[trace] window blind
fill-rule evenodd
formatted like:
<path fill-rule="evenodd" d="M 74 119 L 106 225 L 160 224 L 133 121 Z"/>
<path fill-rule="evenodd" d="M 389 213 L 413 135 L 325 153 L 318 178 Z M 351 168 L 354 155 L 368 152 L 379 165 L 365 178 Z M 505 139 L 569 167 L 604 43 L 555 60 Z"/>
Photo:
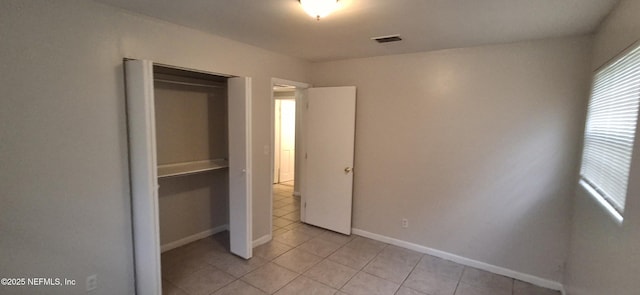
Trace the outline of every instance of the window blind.
<path fill-rule="evenodd" d="M 584 139 L 584 146 L 581 169 L 581 178 L 588 184 L 616 209 L 621 215 L 624 209 L 633 147 L 640 100 L 640 46 L 637 44 L 618 59 L 601 69 L 595 74 L 588 108 Z"/>

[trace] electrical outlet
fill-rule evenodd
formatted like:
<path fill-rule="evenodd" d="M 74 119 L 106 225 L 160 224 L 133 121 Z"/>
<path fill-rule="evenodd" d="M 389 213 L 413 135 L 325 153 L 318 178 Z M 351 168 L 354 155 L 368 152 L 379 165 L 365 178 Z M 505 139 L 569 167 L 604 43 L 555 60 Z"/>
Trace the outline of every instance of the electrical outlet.
<path fill-rule="evenodd" d="M 402 228 L 407 228 L 409 227 L 409 223 L 408 219 L 404 218 L 402 220 L 402 225 L 401 223 Z"/>
<path fill-rule="evenodd" d="M 88 276 L 86 279 L 86 289 L 87 291 L 91 291 L 97 289 L 97 276 L 95 273 L 94 275 Z"/>

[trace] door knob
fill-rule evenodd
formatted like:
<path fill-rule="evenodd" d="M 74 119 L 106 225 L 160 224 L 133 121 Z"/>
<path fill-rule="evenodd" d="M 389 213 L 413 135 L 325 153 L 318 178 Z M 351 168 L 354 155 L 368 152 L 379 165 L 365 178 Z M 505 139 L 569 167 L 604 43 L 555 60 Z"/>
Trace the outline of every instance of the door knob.
<path fill-rule="evenodd" d="M 345 174 L 348 174 L 353 171 L 353 168 L 351 167 L 346 167 L 344 170 Z"/>

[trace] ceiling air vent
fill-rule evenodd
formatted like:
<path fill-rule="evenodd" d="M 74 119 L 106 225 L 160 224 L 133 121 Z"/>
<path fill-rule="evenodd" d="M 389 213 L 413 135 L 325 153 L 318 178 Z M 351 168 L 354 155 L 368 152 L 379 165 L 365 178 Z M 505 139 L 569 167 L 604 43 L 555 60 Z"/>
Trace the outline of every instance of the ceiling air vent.
<path fill-rule="evenodd" d="M 398 35 L 392 35 L 388 36 L 385 36 L 375 37 L 371 39 L 374 40 L 379 43 L 385 43 L 401 41 L 403 39 Z"/>

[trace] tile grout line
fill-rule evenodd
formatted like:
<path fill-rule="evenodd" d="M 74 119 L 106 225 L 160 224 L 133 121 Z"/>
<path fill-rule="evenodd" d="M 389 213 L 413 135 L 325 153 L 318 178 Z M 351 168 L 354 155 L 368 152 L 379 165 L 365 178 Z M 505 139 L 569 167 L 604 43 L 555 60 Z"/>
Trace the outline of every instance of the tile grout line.
<path fill-rule="evenodd" d="M 336 291 L 340 291 L 340 289 L 336 289 L 332 286 L 330 286 L 322 282 L 316 280 L 312 278 L 305 275 L 306 272 L 306 270 L 304 274 L 303 272 L 300 276 L 318 283 L 324 286 L 328 287 L 332 289 L 335 289 Z M 309 267 L 309 269 L 307 271 L 311 269 Z"/>
<path fill-rule="evenodd" d="M 234 276 L 234 280 L 227 284 L 226 284 L 223 286 L 215 290 L 208 294 L 211 295 L 226 287 L 239 280 L 239 278 L 235 278 Z"/>
<path fill-rule="evenodd" d="M 390 279 L 383 278 L 375 274 L 369 273 L 366 271 L 364 269 L 379 256 L 379 254 L 383 252 L 387 247 L 391 245 L 392 244 L 388 244 L 384 243 L 386 244 L 384 248 L 378 253 L 377 253 L 375 257 L 364 266 L 361 271 L 367 274 L 383 280 L 385 280 L 395 284 L 399 284 L 398 290 L 393 294 L 397 293 L 404 283 L 413 272 L 419 263 L 420 261 L 426 254 L 419 253 L 421 254 L 420 258 L 414 265 L 411 270 L 402 281 L 401 283 L 397 283 L 389 280 Z M 405 287 L 411 289 L 413 288 Z"/>
<path fill-rule="evenodd" d="M 296 275 L 292 280 L 288 282 L 284 285 L 276 290 L 272 293 L 267 292 L 267 291 L 260 289 L 264 291 L 269 294 L 274 294 L 278 292 L 290 284 L 301 276 L 302 276 L 302 273 L 298 273 L 295 271 L 291 270 L 284 266 L 282 266 L 276 263 L 275 260 L 285 254 L 295 249 L 300 246 L 292 246 L 288 244 L 284 243 L 281 243 L 287 246 L 292 248 L 278 255 L 272 259 L 268 261 L 268 263 L 272 263 L 276 265 L 293 272 L 297 274 Z M 289 232 L 293 230 L 294 229 L 288 229 L 287 232 Z M 275 237 L 271 239 L 274 241 Z M 297 221 L 295 221 L 291 223 L 295 223 Z M 289 204 L 288 204 L 284 206 L 291 205 Z M 283 218 L 281 217 L 275 217 L 278 218 Z M 273 235 L 273 231 L 272 229 L 272 233 Z M 285 206 L 280 207 L 281 208 Z M 296 210 L 292 211 L 293 212 Z"/>
<path fill-rule="evenodd" d="M 355 275 L 350 278 L 341 288 L 339 291 L 351 281 L 358 273 L 362 272 L 368 275 L 370 275 L 380 279 L 386 280 L 389 281 L 387 279 L 381 278 L 373 274 L 371 274 L 363 270 L 370 264 L 370 263 L 376 259 L 383 250 L 390 244 L 384 243 L 385 246 L 379 250 L 373 258 L 364 265 L 361 269 L 357 271 Z M 394 291 L 394 294 L 397 293 L 397 289 L 395 293 Z"/>
<path fill-rule="evenodd" d="M 298 249 L 306 253 L 317 256 L 322 258 L 322 259 L 304 271 L 294 278 L 295 280 L 302 276 L 313 281 L 325 286 L 329 287 L 333 289 L 333 287 L 317 281 L 313 279 L 306 276 L 305 273 L 325 260 L 342 265 L 346 267 L 351 268 L 351 266 L 329 259 L 331 255 L 337 252 L 341 249 L 346 248 L 352 248 L 347 245 L 355 239 L 355 238 L 341 245 L 330 253 L 325 257 L 319 256 L 313 253 L 306 251 L 300 247 L 304 244 L 316 238 L 319 238 L 323 233 L 318 235 L 317 235 L 306 241 L 281 254 L 279 257 L 285 254 L 294 249 Z M 342 292 L 342 288 L 352 281 L 357 274 L 361 272 L 372 276 L 381 279 L 388 281 L 392 283 L 397 284 L 396 283 L 369 273 L 365 271 L 365 268 L 373 262 L 389 245 L 388 243 L 383 243 L 384 247 L 377 251 L 374 257 L 369 260 L 364 266 L 359 269 L 357 269 L 355 274 L 348 280 L 337 289 L 338 292 Z M 413 265 L 412 269 L 398 286 L 394 294 L 398 292 L 400 288 L 406 280 L 411 274 L 414 271 L 420 260 L 425 254 L 421 254 L 420 259 Z M 293 280 L 292 281 L 278 290 L 278 291 L 290 284 Z M 280 219 L 284 217 L 279 217 L 273 216 Z M 292 231 L 296 228 L 288 230 L 288 231 Z M 278 258 L 276 256 L 272 261 Z M 359 237 L 359 236 L 354 234 L 354 236 Z M 285 269 L 289 269 L 283 266 Z M 296 222 L 302 222 L 298 221 L 293 221 Z M 279 207 L 281 208 L 285 206 Z"/>
<path fill-rule="evenodd" d="M 204 261 L 204 267 L 208 266 L 217 271 L 229 276 L 232 280 L 207 294 L 213 294 L 226 287 L 238 281 L 245 283 L 249 285 L 257 288 L 260 290 L 268 293 L 267 291 L 260 288 L 242 279 L 247 275 L 256 271 L 269 263 L 273 263 L 279 266 L 279 265 L 273 262 L 274 260 L 297 247 L 294 247 L 269 260 L 265 260 L 266 262 L 265 264 L 243 274 L 242 276 L 238 277 L 221 269 L 208 261 Z M 173 287 L 187 294 L 191 293 L 184 289 L 167 279 L 163 278 L 162 279 Z M 199 269 L 191 271 L 189 275 L 192 275 L 201 270 Z M 297 274 L 293 281 L 302 275 L 297 273 L 297 272 L 293 272 Z M 188 253 L 181 253 L 180 256 L 188 255 Z M 294 212 L 297 210 L 294 210 L 288 213 Z M 285 243 L 286 246 L 291 247 Z M 286 205 L 292 205 L 290 203 Z M 209 252 L 205 253 L 205 255 Z M 295 221 L 292 222 L 295 223 Z"/>
<path fill-rule="evenodd" d="M 385 246 L 377 253 L 375 257 L 374 257 L 362 268 L 361 272 L 363 272 L 369 275 L 373 276 L 377 278 L 391 282 L 390 280 L 388 280 L 384 278 L 382 278 L 374 274 L 368 273 L 369 272 L 365 271 L 366 267 L 372 263 L 384 250 L 385 249 L 390 245 L 386 243 L 385 242 Z M 398 291 L 401 285 L 400 286 L 399 284 L 398 289 L 395 290 L 394 295 Z M 395 282 L 392 282 L 393 283 L 395 284 Z"/>
<path fill-rule="evenodd" d="M 173 283 L 168 280 L 165 279 L 165 280 L 176 288 L 183 292 L 183 293 L 188 294 L 190 293 L 180 287 Z"/>
<path fill-rule="evenodd" d="M 464 275 L 464 273 L 467 269 L 469 267 L 465 266 L 464 266 L 459 278 L 458 279 L 455 290 L 454 291 L 453 295 L 455 295 L 459 287 L 462 282 L 462 279 Z"/>
<path fill-rule="evenodd" d="M 346 247 L 349 248 L 351 248 L 346 246 L 346 245 L 352 241 L 354 240 L 352 238 L 352 240 L 346 243 L 339 248 L 330 255 L 326 258 L 335 263 L 354 269 L 350 266 L 345 264 L 338 261 L 331 260 L 329 258 L 329 256 L 330 256 L 341 249 Z M 354 234 L 352 234 L 355 236 L 358 236 Z M 358 271 L 358 272 L 362 269 L 356 271 Z M 377 254 L 376 255 L 377 257 Z M 366 267 L 366 264 L 365 265 Z M 364 269 L 364 266 L 363 267 Z"/>
<path fill-rule="evenodd" d="M 297 279 L 302 275 L 297 273 L 295 274 L 297 274 L 292 280 L 288 282 L 284 285 L 278 289 L 273 292 L 274 293 L 270 293 L 266 292 L 269 294 L 274 294 L 278 292 L 283 289 Z M 285 269 L 287 269 L 286 267 Z"/>
<path fill-rule="evenodd" d="M 234 278 L 232 281 L 217 289 L 210 293 L 211 294 L 212 294 L 227 286 L 236 281 L 240 279 L 241 278 L 237 278 L 233 275 L 213 265 L 207 261 L 204 262 L 209 265 L 215 269 Z"/>
<path fill-rule="evenodd" d="M 302 274 L 290 269 L 285 266 L 280 265 L 274 261 L 276 260 L 276 259 L 297 248 L 299 246 L 292 246 L 285 243 L 280 243 L 292 248 L 288 250 L 287 250 L 279 255 L 278 255 L 270 260 L 264 265 L 267 265 L 268 263 L 272 263 L 275 265 L 283 268 L 290 271 L 294 272 L 296 275 L 292 280 L 288 282 L 284 285 L 276 290 L 272 293 L 270 293 L 267 291 L 260 288 L 257 288 L 269 294 L 274 294 L 276 293 L 288 285 L 302 275 Z M 259 267 L 260 268 L 263 266 Z"/>
<path fill-rule="evenodd" d="M 304 250 L 305 249 L 299 249 L 299 250 L 309 254 L 317 256 L 323 258 L 318 262 L 316 263 L 312 266 L 307 269 L 299 275 L 318 283 L 319 283 L 332 289 L 334 289 L 333 287 L 325 284 L 321 282 L 314 280 L 314 279 L 304 275 L 307 272 L 312 268 L 316 266 L 325 260 L 333 262 L 327 258 L 348 244 L 350 242 L 344 243 L 346 244 L 341 245 L 325 257 L 319 256 Z M 289 251 L 299 248 L 299 247 L 308 242 L 323 235 L 329 231 L 327 231 L 315 236 L 301 244 L 290 250 Z M 335 290 L 337 291 L 341 291 L 340 290 L 344 284 L 339 288 Z M 326 241 L 332 243 L 331 241 Z"/>
<path fill-rule="evenodd" d="M 402 288 L 407 279 L 408 279 L 416 268 L 417 266 L 425 255 L 421 253 L 420 259 L 418 259 L 418 260 L 412 268 L 412 269 L 403 280 L 400 284 L 399 288 L 398 289 L 395 293 L 396 295 L 399 291 L 401 287 Z M 410 287 L 405 287 L 408 288 Z"/>
<path fill-rule="evenodd" d="M 326 258 L 327 260 L 344 266 L 349 268 L 352 269 L 351 267 L 338 262 L 337 261 L 329 260 L 329 257 L 335 253 L 339 250 L 348 246 L 346 245 L 348 244 L 356 238 L 352 238 L 351 240 L 347 242 L 342 245 L 332 253 Z M 347 285 L 357 274 L 361 270 L 356 270 L 356 273 L 352 276 L 336 290 L 341 291 L 343 287 Z M 356 236 L 355 233 L 354 236 Z"/>
<path fill-rule="evenodd" d="M 347 247 L 347 243 L 348 244 L 356 238 L 352 238 L 351 240 L 346 243 L 345 243 L 328 256 L 325 259 L 331 262 L 336 263 L 343 266 L 353 269 L 349 266 L 344 264 L 337 261 L 330 260 L 329 257 L 341 249 Z M 344 283 L 343 283 L 341 287 L 337 289 L 337 291 L 342 292 L 342 289 L 345 286 L 357 275 L 357 273 L 361 271 L 362 270 L 356 270 L 356 273 Z M 355 236 L 358 236 L 354 234 L 352 234 Z M 345 292 L 343 292 L 343 293 L 347 293 Z"/>

